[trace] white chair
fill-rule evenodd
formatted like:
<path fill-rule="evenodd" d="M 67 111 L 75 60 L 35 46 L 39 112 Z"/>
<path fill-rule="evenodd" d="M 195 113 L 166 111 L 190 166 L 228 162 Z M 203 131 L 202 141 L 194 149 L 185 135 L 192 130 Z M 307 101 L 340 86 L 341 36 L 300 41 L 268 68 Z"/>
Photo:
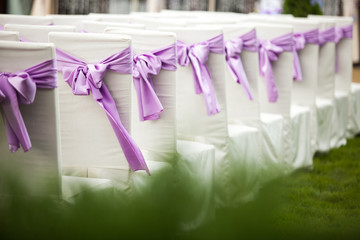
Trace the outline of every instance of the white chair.
<path fill-rule="evenodd" d="M 268 89 L 266 86 L 266 78 L 261 77 L 259 84 L 260 88 L 260 107 L 263 120 L 275 115 L 281 115 L 284 122 L 282 139 L 283 143 L 282 150 L 283 155 L 277 158 L 273 158 L 273 161 L 280 161 L 289 170 L 312 166 L 312 160 L 310 152 L 310 111 L 307 107 L 302 107 L 292 104 L 293 74 L 293 54 L 291 48 L 279 54 L 277 61 L 272 61 L 272 66 L 274 78 L 278 93 L 278 97 L 277 101 L 271 102 L 267 93 Z M 288 35 L 293 33 L 293 29 L 291 25 L 270 24 L 257 24 L 257 30 L 258 38 L 266 44 L 266 40 L 272 40 L 278 37 Z M 264 121 L 266 126 L 268 122 Z M 271 156 L 271 153 L 265 156 Z"/>
<path fill-rule="evenodd" d="M 63 158 L 62 165 L 63 175 L 67 175 L 94 178 L 102 178 L 102 176 L 112 180 L 116 188 L 132 193 L 134 190 L 131 180 L 136 174 L 143 175 L 144 172 L 131 172 L 129 166 L 129 161 L 135 160 L 132 158 L 126 158 L 107 116 L 105 112 L 93 98 L 92 96 L 79 96 L 73 95 L 72 90 L 64 80 L 63 74 L 60 71 L 58 75 L 59 83 L 59 97 L 60 113 L 61 135 L 61 151 Z M 57 48 L 80 59 L 88 64 L 97 63 L 121 51 L 129 52 L 131 44 L 130 38 L 121 36 L 89 33 L 88 34 L 74 33 L 49 33 L 50 42 L 53 42 Z M 107 71 L 103 79 L 103 83 L 109 90 L 111 95 L 115 102 L 120 119 L 128 133 L 131 129 L 131 87 L 132 83 L 131 64 L 132 60 L 130 55 L 127 53 L 123 63 L 128 67 L 130 72 L 121 74 L 111 71 Z M 153 175 L 159 170 L 169 167 L 164 163 L 159 163 L 147 161 L 150 171 Z M 146 179 L 152 179 L 148 176 L 145 176 Z M 146 160 L 146 152 L 143 152 Z"/>
<path fill-rule="evenodd" d="M 197 191 L 191 193 L 197 197 L 192 200 L 202 207 L 192 213 L 193 219 L 189 222 L 184 223 L 186 228 L 192 228 L 198 226 L 211 219 L 215 213 L 213 185 L 214 159 L 215 155 L 214 148 L 208 145 L 187 141 L 176 141 L 176 71 L 172 70 L 161 69 L 158 74 L 152 77 L 152 81 L 153 87 L 163 107 L 160 118 L 155 120 L 140 121 L 139 99 L 134 87 L 132 92 L 132 135 L 141 148 L 147 151 L 149 160 L 154 161 L 165 161 L 175 165 L 176 170 L 183 172 L 188 176 L 192 176 L 192 183 L 197 186 Z M 173 59 L 175 68 L 177 64 L 176 53 L 176 36 L 172 33 L 122 28 L 109 28 L 104 32 L 114 34 L 125 34 L 131 36 L 133 49 L 135 58 L 142 58 L 142 54 L 158 54 L 160 50 L 167 49 L 166 54 L 173 56 L 169 60 Z M 174 162 L 174 153 L 178 153 L 180 158 L 180 162 Z M 134 64 L 140 64 L 140 62 L 134 62 Z M 179 183 L 183 180 L 180 177 Z M 179 175 L 176 171 L 174 174 Z"/>
<path fill-rule="evenodd" d="M 119 23 L 132 23 L 132 21 L 133 17 L 129 14 L 115 14 L 93 13 L 89 13 L 90 18 L 91 17 L 95 17 L 98 21 L 110 22 Z"/>
<path fill-rule="evenodd" d="M 170 18 L 165 20 L 161 18 L 156 18 L 140 17 L 134 16 L 132 20 L 132 23 L 143 24 L 145 24 L 145 28 L 148 30 L 156 30 L 160 27 L 184 27 L 186 26 L 186 22 L 182 19 L 181 20 L 177 19 L 172 19 Z"/>
<path fill-rule="evenodd" d="M 217 206 L 235 206 L 244 201 L 251 199 L 256 191 L 254 187 L 257 183 L 257 179 L 252 177 L 246 178 L 252 174 L 244 170 L 247 159 L 241 157 L 243 153 L 237 147 L 243 138 L 243 129 L 236 126 L 232 126 L 229 133 L 227 118 L 225 74 L 225 55 L 220 53 L 224 53 L 224 48 L 221 28 L 192 28 L 162 27 L 161 30 L 175 32 L 178 39 L 186 44 L 200 44 L 214 38 L 217 42 L 216 48 L 218 53 L 209 52 L 208 60 L 206 64 L 211 77 L 211 84 L 203 87 L 204 94 L 195 94 L 194 85 L 194 76 L 192 70 L 191 64 L 184 66 L 178 65 L 177 76 L 177 112 L 177 133 L 178 139 L 196 141 L 209 144 L 214 145 L 216 150 L 215 161 L 215 193 Z M 211 92 L 206 92 L 213 87 L 218 102 L 217 106 L 214 96 Z M 245 176 L 239 173 L 249 174 Z M 211 94 L 211 101 L 208 99 Z M 185 56 L 177 55 L 181 58 Z M 258 164 L 253 162 L 250 164 Z"/>
<path fill-rule="evenodd" d="M 80 191 L 86 191 L 90 189 L 101 189 L 108 188 L 110 181 L 106 180 L 100 180 L 92 181 L 83 188 L 79 188 L 79 183 L 78 178 L 65 177 L 61 177 L 61 172 L 60 165 L 61 160 L 59 126 L 58 91 L 54 86 L 49 84 L 42 87 L 41 85 L 37 88 L 34 102 L 28 105 L 20 105 L 20 111 L 26 127 L 31 143 L 31 148 L 28 152 L 24 152 L 23 149 L 19 149 L 14 153 L 10 153 L 8 141 L 5 132 L 3 118 L 1 118 L 0 131 L 1 169 L 6 171 L 6 173 L 15 173 L 16 178 L 22 185 L 26 192 L 22 192 L 28 196 L 39 196 L 39 195 L 58 198 L 62 197 L 69 201 L 73 200 Z M 0 42 L 0 59 L 6 59 L 6 61 L 0 61 L 0 71 L 5 72 L 16 73 L 45 62 L 50 75 L 54 74 L 55 85 L 56 83 L 56 75 L 54 66 L 51 60 L 55 58 L 54 44 L 44 43 Z M 77 191 L 73 188 L 78 187 Z M 36 81 L 34 77 L 31 80 Z"/>
<path fill-rule="evenodd" d="M 73 26 L 63 26 L 57 25 L 52 26 L 34 25 L 30 25 L 10 24 L 6 24 L 5 26 L 5 30 L 8 31 L 15 31 L 19 32 L 19 36 L 21 41 L 40 42 L 48 42 L 48 36 L 49 32 L 75 32 L 75 27 Z"/>
<path fill-rule="evenodd" d="M 360 98 L 360 93 L 356 83 L 352 83 L 352 60 L 348 57 L 352 55 L 352 29 L 350 28 L 353 24 L 353 19 L 348 17 L 324 16 L 311 16 L 311 18 L 318 19 L 329 19 L 336 22 L 336 28 L 348 28 L 347 33 L 336 45 L 335 82 L 335 97 L 339 119 L 339 134 L 340 142 L 344 137 L 344 128 L 347 123 L 346 137 L 352 137 L 357 134 L 360 130 L 359 126 L 360 120 L 358 113 L 359 106 L 356 100 Z M 348 96 L 349 108 L 348 118 L 345 113 L 346 109 L 346 104 L 342 103 Z"/>
<path fill-rule="evenodd" d="M 0 31 L 0 40 L 5 41 L 19 41 L 19 33 L 15 31 Z"/>
<path fill-rule="evenodd" d="M 20 24 L 39 25 L 50 25 L 54 22 L 53 21 L 52 17 L 44 16 L 46 17 L 22 15 L 1 14 L 0 15 L 0 26 L 3 27 L 4 27 L 5 24 Z"/>
<path fill-rule="evenodd" d="M 77 32 L 82 30 L 82 21 L 85 20 L 98 20 L 98 17 L 90 15 L 67 15 L 56 14 L 52 15 L 49 15 L 53 20 L 54 25 L 58 25 L 75 26 Z"/>
<path fill-rule="evenodd" d="M 125 23 L 121 23 L 93 21 L 83 21 L 82 24 L 83 25 L 82 29 L 88 32 L 97 33 L 103 33 L 106 28 L 109 27 L 119 27 L 124 28 L 141 29 L 145 29 L 145 25 L 143 24 L 137 24 Z"/>
<path fill-rule="evenodd" d="M 316 101 L 318 117 L 318 151 L 325 152 L 329 151 L 332 148 L 337 147 L 339 142 L 338 133 L 339 129 L 338 122 L 338 117 L 335 102 L 335 41 L 330 41 L 320 45 L 319 53 L 319 64 L 318 77 L 317 96 Z M 319 41 L 321 41 L 321 32 L 328 31 L 331 36 L 331 32 L 329 29 L 335 28 L 335 21 L 328 19 L 317 19 L 315 20 L 319 22 Z"/>
<path fill-rule="evenodd" d="M 337 114 L 338 125 L 337 138 L 337 142 L 331 147 L 339 147 L 346 144 L 346 138 L 348 125 L 351 123 L 350 118 L 351 120 L 352 112 L 350 107 L 351 99 L 351 93 L 352 71 L 352 60 L 347 56 L 352 55 L 352 29 L 353 19 L 344 17 L 328 17 L 312 16 L 312 15 L 308 18 L 317 20 L 326 19 L 335 21 L 335 38 L 337 39 L 338 33 L 339 28 L 351 27 L 351 31 L 346 31 L 351 33 L 351 38 L 344 35 L 337 40 L 336 41 L 335 64 L 335 86 L 334 91 L 335 106 Z M 345 31 L 341 30 L 341 34 Z"/>

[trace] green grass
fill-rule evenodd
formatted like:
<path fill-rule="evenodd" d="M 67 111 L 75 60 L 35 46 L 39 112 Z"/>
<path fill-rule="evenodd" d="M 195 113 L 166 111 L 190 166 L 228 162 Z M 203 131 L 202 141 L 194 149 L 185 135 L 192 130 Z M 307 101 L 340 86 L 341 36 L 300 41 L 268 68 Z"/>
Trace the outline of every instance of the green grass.
<path fill-rule="evenodd" d="M 332 151 L 328 154 L 319 156 L 314 159 L 314 169 L 299 171 L 270 183 L 261 190 L 256 200 L 234 209 L 217 209 L 216 220 L 191 232 L 182 231 L 179 222 L 187 217 L 187 212 L 192 212 L 191 198 L 185 188 L 191 184 L 183 178 L 183 188 L 176 188 L 166 183 L 174 180 L 169 175 L 165 181 L 163 175 L 154 178 L 153 187 L 140 197 L 128 199 L 120 193 L 116 194 L 106 191 L 83 195 L 74 205 L 47 199 L 27 199 L 12 197 L 0 202 L 0 239 L 182 239 L 186 240 L 201 239 L 360 239 L 360 137 L 348 141 L 347 146 Z"/>

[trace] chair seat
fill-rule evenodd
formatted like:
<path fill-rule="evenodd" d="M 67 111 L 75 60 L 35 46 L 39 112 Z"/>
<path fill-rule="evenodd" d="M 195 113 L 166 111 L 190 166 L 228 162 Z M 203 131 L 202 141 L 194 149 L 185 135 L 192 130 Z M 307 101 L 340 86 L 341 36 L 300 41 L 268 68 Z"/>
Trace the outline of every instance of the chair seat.
<path fill-rule="evenodd" d="M 113 190 L 113 185 L 111 181 L 107 179 L 84 178 L 80 177 L 66 176 L 62 176 L 62 198 L 66 201 L 70 202 L 74 202 L 81 194 L 89 192 L 94 192 L 104 190 L 109 190 L 109 191 Z"/>

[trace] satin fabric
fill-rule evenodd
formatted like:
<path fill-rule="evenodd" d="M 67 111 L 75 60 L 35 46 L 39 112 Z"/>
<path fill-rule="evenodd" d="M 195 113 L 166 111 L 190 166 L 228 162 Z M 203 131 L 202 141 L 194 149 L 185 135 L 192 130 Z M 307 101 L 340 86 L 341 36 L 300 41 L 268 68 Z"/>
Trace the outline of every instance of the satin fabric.
<path fill-rule="evenodd" d="M 273 61 L 277 61 L 279 56 L 282 52 L 287 51 L 292 52 L 294 44 L 293 35 L 294 34 L 290 33 L 285 35 L 275 38 L 271 40 L 259 40 L 259 66 L 260 76 L 264 77 L 265 79 L 268 97 L 268 102 L 276 102 L 278 98 L 278 91 L 275 83 L 274 76 L 271 63 Z"/>
<path fill-rule="evenodd" d="M 211 52 L 219 54 L 224 54 L 224 44 L 223 35 L 221 34 L 206 41 L 194 44 L 187 44 L 179 40 L 177 42 L 177 47 L 178 61 L 179 65 L 183 66 L 187 66 L 191 64 L 193 72 L 194 84 L 196 94 L 202 94 L 204 95 L 208 116 L 213 115 L 219 113 L 221 109 L 215 93 L 211 78 L 206 62 L 207 62 L 209 53 Z"/>
<path fill-rule="evenodd" d="M 294 68 L 293 79 L 297 81 L 302 81 L 302 74 L 300 62 L 298 54 L 298 51 L 304 49 L 306 44 L 308 43 L 313 44 L 318 44 L 319 42 L 319 32 L 318 28 L 313 30 L 308 31 L 301 33 L 295 33 L 293 34 L 294 38 L 294 46 L 293 50 L 294 60 Z"/>
<path fill-rule="evenodd" d="M 133 74 L 134 84 L 137 96 L 139 109 L 139 115 L 140 121 L 151 120 L 155 120 L 160 118 L 160 114 L 163 110 L 163 107 L 154 89 L 153 84 L 152 76 L 158 75 L 161 69 L 163 69 L 171 71 L 175 71 L 177 67 L 175 47 L 175 44 L 167 47 L 144 54 L 138 55 L 134 53 L 133 60 Z"/>
<path fill-rule="evenodd" d="M 350 40 L 353 36 L 353 25 L 348 25 L 350 26 L 340 27 L 336 27 L 335 30 L 335 43 L 337 44 L 339 43 L 341 39 L 346 38 L 350 38 Z M 335 72 L 338 73 L 338 54 L 336 54 L 335 65 Z"/>
<path fill-rule="evenodd" d="M 36 88 L 53 88 L 57 87 L 55 62 L 52 58 L 52 60 L 48 60 L 20 72 L 14 73 L 0 73 L 0 100 L 1 112 L 5 126 L 9 145 L 10 152 L 15 152 L 19 149 L 20 145 L 26 153 L 31 149 L 31 141 L 19 108 L 19 104 L 32 104 L 36 95 Z"/>
<path fill-rule="evenodd" d="M 328 42 L 335 42 L 335 27 L 331 27 L 331 28 L 321 31 L 319 31 L 319 45 L 321 46 Z"/>
<path fill-rule="evenodd" d="M 225 42 L 225 50 L 227 66 L 229 67 L 231 75 L 235 79 L 238 84 L 242 85 L 243 88 L 247 96 L 250 100 L 254 99 L 253 95 L 250 90 L 249 82 L 244 69 L 241 58 L 239 54 L 241 53 L 243 49 L 249 51 L 254 52 L 258 52 L 258 42 L 256 36 L 256 30 L 253 30 L 245 34 L 236 38 Z"/>
<path fill-rule="evenodd" d="M 130 166 L 133 171 L 140 170 L 145 170 L 149 175 L 149 171 L 142 154 L 139 148 L 124 127 L 121 122 L 114 100 L 106 86 L 102 80 L 107 70 L 113 71 L 119 73 L 123 73 L 128 74 L 132 73 L 131 52 L 131 48 L 127 48 L 115 54 L 114 54 L 98 63 L 90 64 L 84 62 L 59 49 L 56 50 L 57 54 L 57 61 L 59 69 L 63 74 L 64 79 L 72 89 L 74 95 L 91 95 L 104 110 L 123 150 L 125 156 Z"/>

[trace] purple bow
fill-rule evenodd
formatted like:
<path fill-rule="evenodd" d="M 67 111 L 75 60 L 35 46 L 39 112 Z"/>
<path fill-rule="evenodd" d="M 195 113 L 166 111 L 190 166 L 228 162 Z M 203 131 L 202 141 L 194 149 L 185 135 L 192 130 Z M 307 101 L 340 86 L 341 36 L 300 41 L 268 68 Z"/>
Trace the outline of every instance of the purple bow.
<path fill-rule="evenodd" d="M 231 73 L 233 77 L 237 83 L 242 85 L 245 92 L 250 100 L 253 100 L 253 96 L 250 90 L 249 83 L 239 54 L 241 53 L 243 49 L 249 51 L 254 52 L 258 52 L 258 47 L 256 35 L 256 30 L 253 30 L 241 36 L 231 40 L 225 42 L 225 47 L 226 61 Z"/>
<path fill-rule="evenodd" d="M 293 52 L 294 58 L 293 65 L 294 69 L 293 74 L 293 78 L 298 81 L 302 81 L 302 74 L 300 62 L 298 54 L 298 51 L 304 49 L 306 44 L 309 43 L 314 44 L 318 44 L 319 42 L 319 33 L 318 29 L 314 29 L 306 32 L 300 33 L 295 33 L 293 34 L 294 38 L 294 45 Z"/>
<path fill-rule="evenodd" d="M 319 31 L 319 45 L 321 46 L 326 43 L 329 42 L 335 42 L 335 27 L 331 27 L 331 28 L 325 30 Z"/>
<path fill-rule="evenodd" d="M 338 44 L 342 38 L 347 38 L 351 39 L 353 36 L 353 26 L 352 24 L 344 27 L 336 27 L 335 30 L 335 43 Z M 338 54 L 336 53 L 335 71 L 337 74 L 338 72 Z"/>
<path fill-rule="evenodd" d="M 294 43 L 293 38 L 293 33 L 288 34 L 284 35 L 271 40 L 260 40 L 259 49 L 259 64 L 260 76 L 264 77 L 265 79 L 269 102 L 276 102 L 278 98 L 278 91 L 275 83 L 274 78 L 271 62 L 273 61 L 277 61 L 280 54 L 285 51 L 289 51 L 289 52 L 293 51 L 293 47 Z"/>
<path fill-rule="evenodd" d="M 110 70 L 119 73 L 128 74 L 132 74 L 131 49 L 129 48 L 124 49 L 124 50 L 112 55 L 106 59 L 96 64 L 88 64 L 79 59 L 58 49 L 56 50 L 57 54 L 57 62 L 60 70 L 62 71 L 64 79 L 72 89 L 74 95 L 88 95 L 92 94 L 93 97 L 104 110 L 116 135 L 130 166 L 133 171 L 140 170 L 145 170 L 149 175 L 149 171 L 141 152 L 137 145 L 128 133 L 122 124 L 117 110 L 115 102 L 106 86 L 102 80 L 107 70 Z"/>
<path fill-rule="evenodd" d="M 159 99 L 154 90 L 153 85 L 152 76 L 159 74 L 160 70 L 163 69 L 172 71 L 176 71 L 176 58 L 175 45 L 172 45 L 165 48 L 153 51 L 149 53 L 138 55 L 134 54 L 133 59 L 133 74 L 134 84 L 136 91 L 138 100 L 139 112 L 139 116 L 141 121 L 148 120 L 155 120 L 159 118 L 160 114 L 163 110 L 163 107 Z"/>
<path fill-rule="evenodd" d="M 1 111 L 7 134 L 10 152 L 16 152 L 19 148 L 21 146 L 25 152 L 30 150 L 32 146 L 28 133 L 19 108 L 19 103 L 24 104 L 30 104 L 34 102 L 37 87 L 42 88 L 55 88 L 57 84 L 56 79 L 56 74 L 55 61 L 53 60 L 48 60 L 20 72 L 14 73 L 0 73 L 0 101 Z"/>
<path fill-rule="evenodd" d="M 220 112 L 220 106 L 216 97 L 215 91 L 213 86 L 208 68 L 206 64 L 210 51 L 219 54 L 224 54 L 224 47 L 223 36 L 222 34 L 215 37 L 200 43 L 192 44 L 187 44 L 181 41 L 177 40 L 177 45 L 178 63 L 182 66 L 186 66 L 190 63 L 192 67 L 194 80 L 195 90 L 195 94 L 203 94 L 204 96 L 207 109 L 208 116 L 216 114 Z"/>

